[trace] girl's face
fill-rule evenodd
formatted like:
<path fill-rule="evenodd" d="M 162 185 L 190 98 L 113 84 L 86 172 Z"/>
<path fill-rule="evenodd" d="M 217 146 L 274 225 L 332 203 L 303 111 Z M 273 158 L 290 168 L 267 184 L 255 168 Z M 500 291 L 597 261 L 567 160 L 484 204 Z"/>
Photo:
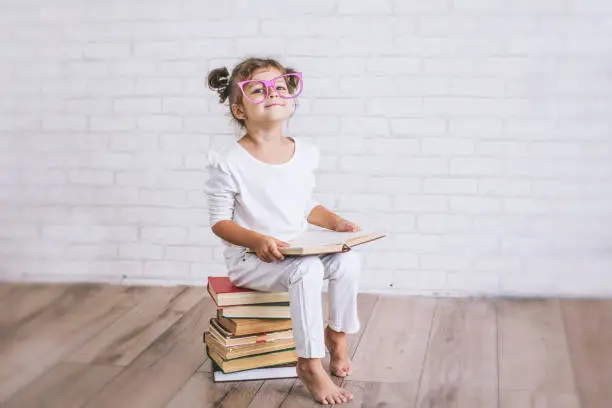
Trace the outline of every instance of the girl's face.
<path fill-rule="evenodd" d="M 275 81 L 275 86 L 268 87 L 268 99 L 258 104 L 251 101 L 259 101 L 265 98 L 266 94 L 265 86 L 260 82 L 251 82 L 243 85 L 242 106 L 234 104 L 232 108 L 236 117 L 252 123 L 260 123 L 281 122 L 287 119 L 292 115 L 295 105 L 294 99 L 280 98 L 279 93 L 287 92 L 289 87 L 284 78 L 280 78 Z M 251 80 L 271 80 L 282 75 L 280 71 L 274 68 L 262 68 L 253 73 Z"/>

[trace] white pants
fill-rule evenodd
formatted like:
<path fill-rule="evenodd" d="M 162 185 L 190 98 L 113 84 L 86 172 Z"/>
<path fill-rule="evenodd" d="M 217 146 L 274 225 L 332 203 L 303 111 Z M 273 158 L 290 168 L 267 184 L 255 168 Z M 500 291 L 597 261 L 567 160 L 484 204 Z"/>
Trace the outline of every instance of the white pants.
<path fill-rule="evenodd" d="M 325 356 L 324 332 L 321 293 L 324 278 L 329 280 L 330 317 L 327 325 L 334 331 L 353 333 L 358 332 L 360 325 L 357 310 L 357 299 L 361 261 L 359 253 L 352 251 L 343 253 L 302 256 L 287 256 L 284 260 L 267 263 L 261 260 L 255 254 L 247 253 L 228 272 L 229 279 L 237 286 L 263 291 L 288 291 L 290 296 L 290 309 L 297 355 L 303 358 L 321 358 Z"/>

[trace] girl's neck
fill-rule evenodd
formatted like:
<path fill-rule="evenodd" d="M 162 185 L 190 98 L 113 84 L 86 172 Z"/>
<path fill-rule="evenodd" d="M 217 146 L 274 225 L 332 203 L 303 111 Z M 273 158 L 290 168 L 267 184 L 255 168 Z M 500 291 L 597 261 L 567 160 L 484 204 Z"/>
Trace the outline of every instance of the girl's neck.
<path fill-rule="evenodd" d="M 256 145 L 268 144 L 272 143 L 273 144 L 277 143 L 282 142 L 284 138 L 281 126 L 276 126 L 272 128 L 252 128 L 248 127 L 245 136 L 247 138 Z"/>

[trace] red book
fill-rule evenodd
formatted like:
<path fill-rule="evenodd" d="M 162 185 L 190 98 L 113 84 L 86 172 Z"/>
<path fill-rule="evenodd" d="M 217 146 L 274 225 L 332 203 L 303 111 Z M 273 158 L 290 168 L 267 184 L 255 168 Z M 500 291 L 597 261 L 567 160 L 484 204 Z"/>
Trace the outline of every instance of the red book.
<path fill-rule="evenodd" d="M 242 305 L 289 302 L 289 296 L 288 292 L 264 292 L 235 286 L 226 275 L 225 277 L 208 277 L 208 291 L 218 307 Z"/>

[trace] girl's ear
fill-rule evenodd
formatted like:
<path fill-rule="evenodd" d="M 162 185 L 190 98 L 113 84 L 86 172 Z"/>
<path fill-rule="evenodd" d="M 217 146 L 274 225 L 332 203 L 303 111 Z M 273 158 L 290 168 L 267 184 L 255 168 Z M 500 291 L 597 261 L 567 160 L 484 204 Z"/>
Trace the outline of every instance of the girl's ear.
<path fill-rule="evenodd" d="M 232 112 L 236 118 L 242 120 L 246 120 L 246 113 L 243 106 L 238 104 L 232 104 Z"/>

